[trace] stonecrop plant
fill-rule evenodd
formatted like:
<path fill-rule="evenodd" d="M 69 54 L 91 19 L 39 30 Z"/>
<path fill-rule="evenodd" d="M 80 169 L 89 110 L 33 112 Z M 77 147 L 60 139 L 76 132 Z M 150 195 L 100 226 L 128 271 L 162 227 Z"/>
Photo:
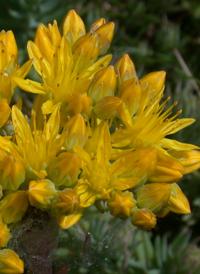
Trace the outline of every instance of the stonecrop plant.
<path fill-rule="evenodd" d="M 38 261 L 34 261 L 33 250 L 29 252 L 29 256 L 24 255 L 17 246 L 16 230 L 22 228 L 24 245 L 31 245 L 31 229 L 24 229 L 25 222 L 38 220 L 38 228 L 34 241 L 40 241 L 42 229 L 49 233 L 43 223 L 48 219 L 56 221 L 62 229 L 67 229 L 77 223 L 89 207 L 93 205 L 102 213 L 107 210 L 114 216 L 123 220 L 129 218 L 133 225 L 143 230 L 149 230 L 155 227 L 157 218 L 165 217 L 170 211 L 180 214 L 190 214 L 189 202 L 177 183 L 185 174 L 195 171 L 200 167 L 200 153 L 197 146 L 180 142 L 166 137 L 192 124 L 195 119 L 187 118 L 179 119 L 180 109 L 173 117 L 170 112 L 177 102 L 164 111 L 165 106 L 170 98 L 162 101 L 165 84 L 165 71 L 152 72 L 139 79 L 133 62 L 127 54 L 123 55 L 115 66 L 110 65 L 112 54 L 105 55 L 113 38 L 114 32 L 114 23 L 106 23 L 105 19 L 100 19 L 93 24 L 87 33 L 83 21 L 75 11 L 71 9 L 64 20 L 61 34 L 55 21 L 47 27 L 42 24 L 38 26 L 34 41 L 29 41 L 27 48 L 30 60 L 21 67 L 17 64 L 18 50 L 12 31 L 0 33 L 0 152 L 0 185 L 1 189 L 0 214 L 0 273 L 23 273 L 30 269 L 37 269 Z M 37 94 L 30 117 L 22 113 L 22 98 L 11 108 L 11 101 L 16 85 L 25 91 Z M 32 65 L 40 77 L 41 82 L 25 79 Z M 32 273 L 46 273 L 41 267 Z M 49 244 L 43 239 L 43 252 Z M 50 261 L 49 273 L 52 273 Z"/>

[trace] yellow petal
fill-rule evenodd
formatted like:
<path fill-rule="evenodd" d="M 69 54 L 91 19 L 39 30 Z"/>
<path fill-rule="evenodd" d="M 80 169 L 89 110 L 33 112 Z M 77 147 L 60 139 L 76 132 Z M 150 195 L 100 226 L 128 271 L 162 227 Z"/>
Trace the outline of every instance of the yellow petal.
<path fill-rule="evenodd" d="M 44 94 L 42 95 L 46 94 L 45 88 L 44 88 L 43 84 L 27 79 L 25 80 L 18 77 L 14 77 L 13 80 L 20 88 L 28 92 L 39 94 Z"/>
<path fill-rule="evenodd" d="M 57 216 L 56 218 L 59 224 L 62 229 L 67 229 L 69 228 L 78 222 L 83 215 L 82 210 L 77 210 L 72 214 L 70 214 L 66 216 Z"/>

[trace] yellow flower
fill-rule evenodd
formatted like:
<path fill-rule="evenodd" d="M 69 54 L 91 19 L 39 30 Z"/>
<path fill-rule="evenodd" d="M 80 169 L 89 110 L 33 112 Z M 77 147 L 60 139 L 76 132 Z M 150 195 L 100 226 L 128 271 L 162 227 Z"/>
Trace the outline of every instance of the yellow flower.
<path fill-rule="evenodd" d="M 107 205 L 110 210 L 111 214 L 119 218 L 124 219 L 130 217 L 131 213 L 131 209 L 135 207 L 136 205 L 136 201 L 133 197 L 133 193 L 126 191 L 125 192 L 119 191 L 115 191 L 111 194 L 111 198 L 108 200 Z"/>
<path fill-rule="evenodd" d="M 27 193 L 29 198 L 29 201 L 32 206 L 38 207 L 42 209 L 46 209 L 47 207 L 51 205 L 52 200 L 56 199 L 57 197 L 57 193 L 55 189 L 55 185 L 49 180 L 45 179 L 44 180 L 32 181 L 29 184 L 29 188 Z"/>
<path fill-rule="evenodd" d="M 21 67 L 17 64 L 18 58 L 18 50 L 14 35 L 12 31 L 5 32 L 3 29 L 0 33 L 0 99 L 6 98 L 8 103 L 9 104 L 14 93 L 14 88 L 16 87 L 16 83 L 13 81 L 14 77 L 18 77 L 20 79 L 25 78 L 29 71 L 32 65 L 32 60 L 31 60 L 27 62 L 20 68 Z M 10 111 L 9 110 L 8 106 L 3 106 L 6 107 L 6 111 Z"/>
<path fill-rule="evenodd" d="M 7 273 L 20 274 L 24 273 L 24 264 L 23 262 L 15 252 L 9 249 L 2 249 L 4 250 L 0 250 L 0 273 L 5 274 Z"/>
<path fill-rule="evenodd" d="M 121 130 L 114 133 L 112 137 L 113 142 L 113 146 L 118 147 L 122 147 L 127 146 L 131 148 L 135 148 L 143 146 L 158 145 L 158 143 L 161 147 L 164 145 L 163 140 L 166 135 L 172 134 L 191 124 L 196 120 L 192 119 L 178 119 L 174 120 L 182 111 L 178 111 L 172 118 L 168 118 L 170 110 L 177 104 L 177 102 L 164 112 L 162 114 L 162 111 L 168 99 L 160 105 L 159 104 L 163 94 L 159 94 L 153 101 L 153 99 L 149 100 L 149 96 L 142 96 L 139 103 L 139 107 L 132 120 L 132 122 L 129 127 Z M 126 117 L 129 119 L 129 116 Z"/>
<path fill-rule="evenodd" d="M 15 105 L 12 110 L 12 114 L 13 124 L 15 132 L 17 145 L 13 150 L 19 154 L 26 162 L 28 167 L 26 171 L 29 172 L 30 178 L 36 179 L 34 178 L 44 179 L 47 174 L 46 169 L 49 164 L 53 161 L 57 153 L 60 149 L 64 142 L 65 134 L 63 134 L 60 136 L 58 135 L 59 131 L 59 122 L 60 118 L 59 113 L 60 107 L 61 106 L 57 105 L 54 110 L 48 121 L 49 122 L 44 121 L 44 125 L 43 130 L 37 130 L 34 120 L 33 122 L 33 130 L 31 130 L 30 126 L 26 119 L 18 108 Z"/>
<path fill-rule="evenodd" d="M 58 33 L 57 22 L 47 28 L 43 25 L 40 25 L 37 30 L 34 43 L 30 41 L 28 43 L 28 51 L 30 58 L 35 58 L 34 65 L 35 69 L 41 77 L 43 82 L 42 84 L 29 80 L 23 80 L 18 77 L 14 79 L 19 86 L 26 91 L 43 95 L 47 95 L 41 103 L 43 114 L 51 113 L 54 106 L 58 103 L 62 104 L 61 109 L 62 119 L 67 122 L 67 116 L 71 116 L 75 114 L 80 113 L 87 119 L 91 117 L 91 113 L 93 101 L 88 95 L 88 89 L 95 73 L 102 69 L 107 67 L 112 57 L 110 54 L 98 60 L 99 56 L 105 53 L 109 46 L 113 37 L 114 29 L 114 23 L 101 24 L 97 23 L 89 32 L 85 34 L 85 28 L 83 23 L 79 16 L 74 11 L 70 11 L 66 17 L 63 24 L 63 37 Z M 107 76 L 109 80 L 109 75 L 113 76 L 113 72 L 110 70 Z"/>
<path fill-rule="evenodd" d="M 180 188 L 176 183 L 172 184 L 171 185 L 171 194 L 169 200 L 167 204 L 167 208 L 171 211 L 180 214 L 187 214 L 191 213 L 190 206 L 187 198 L 183 193 Z"/>
<path fill-rule="evenodd" d="M 155 227 L 156 223 L 156 217 L 154 213 L 153 214 L 150 210 L 143 208 L 145 209 L 137 209 L 133 210 L 132 214 L 132 218 L 131 220 L 132 224 L 142 230 L 150 230 Z"/>
<path fill-rule="evenodd" d="M 161 208 L 167 204 L 171 192 L 171 188 L 169 184 L 165 183 L 155 183 L 151 184 L 148 184 L 143 186 L 138 190 L 137 195 L 137 204 L 139 208 L 146 208 L 155 213 L 161 210 Z"/>
<path fill-rule="evenodd" d="M 28 207 L 28 199 L 27 195 L 25 191 L 20 190 L 16 192 L 6 195 L 0 202 L 0 213 L 2 217 L 2 219 L 6 224 L 15 223 L 22 219 Z"/>
<path fill-rule="evenodd" d="M 6 246 L 11 237 L 10 231 L 7 226 L 7 225 L 3 223 L 1 216 L 0 214 L 0 246 L 1 248 Z"/>
<path fill-rule="evenodd" d="M 80 205 L 83 207 L 87 207 L 93 204 L 96 199 L 109 199 L 109 193 L 113 190 L 126 190 L 138 186 L 145 183 L 148 177 L 155 169 L 156 163 L 155 158 L 156 152 L 154 149 L 148 148 L 141 150 L 129 152 L 128 154 L 119 158 L 110 165 L 111 151 L 111 146 L 109 129 L 107 123 L 102 121 L 99 125 L 100 133 L 96 149 L 96 153 L 91 158 L 89 154 L 80 147 L 75 146 L 75 151 L 82 160 L 82 169 L 83 171 L 80 179 L 75 189 L 80 197 Z"/>

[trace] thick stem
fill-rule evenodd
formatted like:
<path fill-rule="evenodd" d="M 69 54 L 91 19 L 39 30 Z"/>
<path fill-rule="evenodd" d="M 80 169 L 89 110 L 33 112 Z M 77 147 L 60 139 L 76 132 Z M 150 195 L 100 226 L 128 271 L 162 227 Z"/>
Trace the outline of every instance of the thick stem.
<path fill-rule="evenodd" d="M 52 251 L 56 248 L 58 241 L 59 226 L 54 218 L 50 216 L 47 212 L 42 211 L 33 207 L 29 207 L 25 215 L 21 221 L 17 223 L 15 227 L 12 229 L 12 233 L 13 237 L 8 243 L 8 247 L 15 251 L 25 263 L 25 274 L 52 274 Z"/>

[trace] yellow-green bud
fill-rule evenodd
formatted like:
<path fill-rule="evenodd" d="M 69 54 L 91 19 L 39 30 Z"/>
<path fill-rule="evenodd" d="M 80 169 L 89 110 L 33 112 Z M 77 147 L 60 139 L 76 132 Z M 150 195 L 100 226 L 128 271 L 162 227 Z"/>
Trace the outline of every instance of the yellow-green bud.
<path fill-rule="evenodd" d="M 128 191 L 123 192 L 121 191 L 114 191 L 112 194 L 110 199 L 108 200 L 107 205 L 110 210 L 110 213 L 116 217 L 123 219 L 130 217 L 131 213 L 131 209 L 135 207 L 136 206 L 136 202 L 134 198 L 133 197 L 133 193 L 132 193 Z"/>
<path fill-rule="evenodd" d="M 74 145 L 78 145 L 79 146 L 84 147 L 84 146 L 86 142 L 87 135 L 86 134 L 86 124 L 84 119 L 82 115 L 80 114 L 78 114 L 69 119 L 64 128 L 64 132 L 67 132 L 67 135 L 64 144 L 65 149 L 70 152 L 73 152 L 74 150 Z"/>
<path fill-rule="evenodd" d="M 72 45 L 82 36 L 86 33 L 84 23 L 81 18 L 74 10 L 70 10 L 69 12 L 64 19 L 62 28 L 63 30 L 63 35 L 66 36 L 70 43 Z"/>
<path fill-rule="evenodd" d="M 135 66 L 135 65 L 131 59 L 128 54 L 124 54 L 120 60 L 117 63 L 115 67 L 116 72 L 118 76 L 118 87 L 124 82 L 133 78 L 137 77 Z"/>
<path fill-rule="evenodd" d="M 187 198 L 183 193 L 180 188 L 176 183 L 170 185 L 171 187 L 171 194 L 169 200 L 167 204 L 167 208 L 171 211 L 180 214 L 190 214 L 191 212 L 189 203 Z"/>
<path fill-rule="evenodd" d="M 24 273 L 24 264 L 22 260 L 19 257 L 13 250 L 7 249 L 2 249 L 4 250 L 0 250 L 0 273 L 5 274 L 7 273 L 20 274 Z"/>
<path fill-rule="evenodd" d="M 7 195 L 1 200 L 0 205 L 0 213 L 4 222 L 4 223 L 8 224 L 17 222 L 22 219 L 28 207 L 28 198 L 26 192 L 24 191 L 19 190 L 19 191 Z"/>
<path fill-rule="evenodd" d="M 155 214 L 153 214 L 150 210 L 143 208 L 145 209 L 137 209 L 133 210 L 132 214 L 132 218 L 131 220 L 132 224 L 142 230 L 150 230 L 155 227 L 156 223 L 156 218 Z"/>
<path fill-rule="evenodd" d="M 138 190 L 137 195 L 137 203 L 138 207 L 142 208 L 146 208 L 155 213 L 159 211 L 164 206 L 165 206 L 169 199 L 171 188 L 169 184 L 165 183 L 151 183 L 153 184 L 148 184 L 143 186 Z"/>
<path fill-rule="evenodd" d="M 115 71 L 113 66 L 110 66 L 97 72 L 94 76 L 94 78 L 89 87 L 88 92 L 88 96 L 90 96 L 94 101 L 95 102 L 100 99 L 107 96 L 114 96 L 114 92 L 116 87 L 116 76 Z"/>
<path fill-rule="evenodd" d="M 46 209 L 47 207 L 51 205 L 52 200 L 56 198 L 57 197 L 57 193 L 55 189 L 55 186 L 50 180 L 44 179 L 43 180 L 33 181 L 32 180 L 29 184 L 29 188 L 27 193 L 28 195 L 30 204 L 33 206 Z"/>

